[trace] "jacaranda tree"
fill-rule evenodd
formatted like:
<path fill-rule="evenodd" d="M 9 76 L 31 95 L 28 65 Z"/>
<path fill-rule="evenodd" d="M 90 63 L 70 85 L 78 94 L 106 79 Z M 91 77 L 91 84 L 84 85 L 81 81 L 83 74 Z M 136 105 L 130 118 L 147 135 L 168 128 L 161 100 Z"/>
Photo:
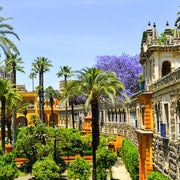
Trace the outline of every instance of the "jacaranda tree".
<path fill-rule="evenodd" d="M 139 55 L 131 56 L 128 55 L 124 53 L 120 56 L 99 56 L 96 58 L 97 62 L 95 66 L 96 67 L 101 69 L 105 71 L 112 71 L 116 73 L 117 75 L 121 80 L 123 84 L 125 89 L 124 88 L 125 93 L 129 95 L 130 96 L 139 91 L 139 74 L 143 73 L 142 72 L 142 68 L 139 62 Z"/>

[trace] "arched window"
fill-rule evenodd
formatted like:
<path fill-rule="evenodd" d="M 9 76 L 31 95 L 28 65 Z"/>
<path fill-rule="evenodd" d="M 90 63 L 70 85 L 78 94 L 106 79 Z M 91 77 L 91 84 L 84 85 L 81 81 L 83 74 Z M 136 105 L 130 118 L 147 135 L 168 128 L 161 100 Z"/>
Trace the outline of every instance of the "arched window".
<path fill-rule="evenodd" d="M 171 63 L 168 61 L 164 61 L 162 64 L 162 77 L 166 75 L 171 72 Z"/>

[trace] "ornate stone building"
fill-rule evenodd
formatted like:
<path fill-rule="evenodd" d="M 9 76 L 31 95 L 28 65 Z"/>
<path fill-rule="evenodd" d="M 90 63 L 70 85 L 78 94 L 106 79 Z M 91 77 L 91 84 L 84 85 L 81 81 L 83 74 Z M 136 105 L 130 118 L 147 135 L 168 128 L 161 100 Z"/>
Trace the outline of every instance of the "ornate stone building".
<path fill-rule="evenodd" d="M 159 171 L 168 176 L 171 180 L 176 180 L 180 179 L 180 41 L 179 32 L 176 23 L 173 30 L 170 29 L 167 22 L 163 37 L 159 39 L 155 23 L 152 28 L 149 22 L 147 30 L 143 34 L 141 49 L 140 60 L 143 70 L 144 85 L 142 91 L 131 97 L 131 102 L 123 106 L 119 102 L 113 107 L 107 103 L 103 105 L 100 110 L 100 125 L 101 133 L 108 134 L 120 134 L 124 137 L 127 138 L 138 147 L 139 153 L 139 180 L 145 180 L 150 172 L 154 170 Z"/>
<path fill-rule="evenodd" d="M 158 36 L 155 23 L 152 29 L 149 23 L 142 46 L 140 60 L 143 68 L 145 84 L 144 94 L 148 94 L 152 97 L 146 99 L 150 99 L 152 103 L 150 103 L 152 114 L 151 125 L 153 125 L 151 129 L 153 135 L 152 148 L 153 168 L 161 172 L 166 175 L 173 180 L 180 179 L 180 41 L 179 32 L 176 23 L 173 31 L 169 28 L 169 24 L 167 23 L 164 33 L 164 37 L 163 41 L 158 38 Z M 143 117 L 143 112 L 146 107 L 141 107 L 141 113 Z"/>

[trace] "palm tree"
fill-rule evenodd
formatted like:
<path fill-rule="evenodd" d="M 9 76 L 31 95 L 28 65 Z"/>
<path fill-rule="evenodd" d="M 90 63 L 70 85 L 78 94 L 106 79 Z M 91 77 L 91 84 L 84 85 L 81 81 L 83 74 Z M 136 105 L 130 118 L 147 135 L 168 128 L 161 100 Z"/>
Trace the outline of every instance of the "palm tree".
<path fill-rule="evenodd" d="M 31 79 L 32 79 L 32 91 L 34 91 L 34 79 L 36 79 L 36 75 L 38 75 L 34 72 L 31 72 L 28 77 Z"/>
<path fill-rule="evenodd" d="M 3 51 L 6 56 L 7 57 L 11 52 L 15 52 L 15 53 L 19 54 L 19 52 L 17 48 L 13 42 L 6 36 L 8 35 L 12 35 L 18 39 L 19 40 L 20 40 L 17 34 L 13 32 L 13 27 L 10 25 L 6 23 L 6 21 L 11 19 L 13 18 L 8 18 L 0 17 L 0 47 Z M 2 9 L 2 7 L 0 7 L 0 12 Z"/>
<path fill-rule="evenodd" d="M 6 114 L 6 102 L 9 101 L 10 98 L 13 105 L 14 104 L 16 103 L 18 99 L 22 99 L 22 98 L 21 94 L 18 93 L 14 87 L 13 84 L 11 84 L 9 80 L 5 79 L 0 79 L 0 93 L 1 109 L 1 129 L 2 139 L 2 143 L 1 141 L 3 152 L 5 149 L 5 125 L 6 119 L 5 121 L 6 117 L 5 118 Z"/>
<path fill-rule="evenodd" d="M 57 74 L 58 77 L 60 77 L 64 76 L 65 85 L 66 87 L 67 79 L 67 78 L 72 77 L 74 74 L 72 70 L 71 72 L 71 67 L 67 66 L 62 66 L 64 67 L 60 66 L 60 70 Z M 66 128 L 68 128 L 68 115 L 67 104 L 67 100 L 65 106 L 66 120 Z"/>
<path fill-rule="evenodd" d="M 9 73 L 13 73 L 11 74 L 13 75 L 12 82 L 14 86 L 15 89 L 16 87 L 16 72 L 18 71 L 24 73 L 23 66 L 21 66 L 23 63 L 22 59 L 19 56 L 18 58 L 18 54 L 12 54 L 12 53 L 8 55 L 6 60 L 5 61 L 5 71 Z M 15 147 L 16 137 L 16 111 L 14 111 L 13 114 L 13 147 Z"/>
<path fill-rule="evenodd" d="M 8 130 L 8 138 L 10 143 L 12 142 L 11 139 L 12 141 L 11 132 L 11 118 L 13 117 L 14 113 L 15 112 L 16 112 L 23 109 L 24 111 L 24 108 L 27 108 L 29 104 L 28 102 L 21 100 L 23 99 L 21 94 L 20 96 L 20 93 L 15 91 L 14 94 L 14 96 L 8 96 L 6 102 L 6 123 Z M 14 98 L 16 98 L 16 101 L 14 101 Z"/>
<path fill-rule="evenodd" d="M 38 72 L 39 76 L 39 85 L 38 89 L 39 93 L 39 102 L 40 114 L 40 118 L 41 122 L 45 123 L 44 114 L 44 73 L 50 70 L 49 68 L 52 67 L 51 61 L 47 58 L 43 57 L 37 57 L 37 59 L 35 59 L 32 63 L 32 68 L 31 72 L 34 72 L 36 75 Z"/>
<path fill-rule="evenodd" d="M 12 83 L 13 83 L 15 87 L 16 85 L 16 73 L 17 71 L 23 73 L 25 73 L 23 69 L 22 63 L 23 65 L 24 61 L 23 63 L 22 58 L 18 57 L 18 54 L 9 54 L 6 60 L 5 61 L 5 69 L 8 73 L 12 73 L 13 75 Z"/>
<path fill-rule="evenodd" d="M 178 29 L 180 29 L 180 12 L 177 13 L 178 16 L 176 20 L 176 22 L 178 25 Z"/>
<path fill-rule="evenodd" d="M 51 121 L 54 129 L 54 113 L 53 109 L 54 99 L 59 97 L 58 91 L 54 90 L 52 86 L 50 86 L 46 88 L 45 91 L 45 99 L 49 100 L 51 109 Z"/>
<path fill-rule="evenodd" d="M 107 72 L 109 71 L 103 72 L 102 70 L 94 68 L 86 68 L 79 71 L 77 72 L 78 78 L 78 80 L 73 80 L 68 82 L 66 88 L 65 86 L 65 90 L 64 94 L 67 95 L 66 99 L 70 97 L 73 91 L 74 92 L 82 96 L 86 97 L 86 104 L 85 102 L 86 107 L 90 105 L 91 106 L 92 116 L 92 138 L 93 160 L 93 180 L 96 180 L 96 152 L 99 142 L 99 117 L 98 104 L 100 100 L 105 98 L 111 100 L 113 104 L 114 103 L 114 99 L 118 94 L 120 97 L 121 91 L 122 93 L 123 86 L 121 82 L 118 78 L 116 74 L 112 72 Z"/>

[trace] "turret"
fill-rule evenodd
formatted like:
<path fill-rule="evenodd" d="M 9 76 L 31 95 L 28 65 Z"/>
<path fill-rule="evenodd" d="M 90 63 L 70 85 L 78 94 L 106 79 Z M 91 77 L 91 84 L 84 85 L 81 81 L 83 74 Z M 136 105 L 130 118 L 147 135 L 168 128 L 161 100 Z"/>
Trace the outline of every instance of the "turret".
<path fill-rule="evenodd" d="M 154 22 L 152 34 L 152 39 L 153 45 L 157 45 L 158 43 L 158 34 L 156 28 L 156 24 Z"/>
<path fill-rule="evenodd" d="M 169 29 L 169 24 L 167 21 L 166 26 L 164 33 L 166 38 L 166 40 L 165 44 L 167 45 L 172 44 L 172 32 L 170 28 Z"/>

